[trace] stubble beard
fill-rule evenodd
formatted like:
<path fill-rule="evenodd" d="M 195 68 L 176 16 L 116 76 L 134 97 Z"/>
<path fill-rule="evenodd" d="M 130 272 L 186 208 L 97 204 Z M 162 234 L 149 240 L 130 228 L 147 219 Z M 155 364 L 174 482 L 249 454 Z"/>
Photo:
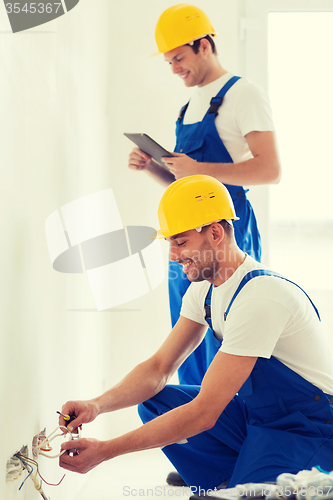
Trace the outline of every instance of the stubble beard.
<path fill-rule="evenodd" d="M 199 258 L 195 259 L 191 259 L 192 261 L 192 267 L 194 264 L 194 268 L 190 269 L 187 278 L 192 282 L 200 282 L 206 280 L 208 281 L 213 280 L 218 273 L 219 266 L 216 257 L 212 248 L 209 243 L 205 240 L 202 244 L 199 250 L 200 254 Z"/>

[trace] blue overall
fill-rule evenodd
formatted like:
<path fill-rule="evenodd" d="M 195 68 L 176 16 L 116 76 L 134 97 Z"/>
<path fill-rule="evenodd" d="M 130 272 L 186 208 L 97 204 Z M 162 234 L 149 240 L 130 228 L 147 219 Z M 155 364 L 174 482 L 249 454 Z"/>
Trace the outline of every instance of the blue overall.
<path fill-rule="evenodd" d="M 280 473 L 287 472 L 295 474 L 299 471 L 320 465 L 324 470 L 333 471 L 333 397 L 326 394 L 275 358 L 258 358 L 253 370 L 239 391 L 226 407 L 212 429 L 189 438 L 185 444 L 175 444 L 164 447 L 163 451 L 189 486 L 205 489 L 213 488 L 229 480 L 228 487 L 249 482 L 273 482 Z M 144 423 L 170 410 L 193 400 L 199 392 L 200 386 L 171 385 L 166 387 L 154 397 L 139 406 L 139 413 Z M 260 269 L 260 273 L 252 272 L 243 282 L 243 286 L 251 279 L 259 275 L 267 274 L 282 278 L 284 277 Z M 242 287 L 240 285 L 226 310 L 225 322 L 231 306 Z M 205 304 L 207 322 L 209 322 L 209 299 Z M 221 346 L 221 341 L 215 340 Z"/>
<path fill-rule="evenodd" d="M 240 78 L 232 77 L 211 101 L 211 105 L 202 121 L 192 124 L 184 125 L 183 120 L 188 104 L 182 108 L 181 112 L 176 124 L 176 133 L 177 139 L 175 152 L 183 153 L 200 162 L 234 163 L 218 133 L 215 124 L 215 119 L 224 96 L 231 86 Z M 246 197 L 246 190 L 240 186 L 225 185 L 230 193 L 234 203 L 236 213 L 240 220 L 234 222 L 235 236 L 237 243 L 240 248 L 258 261 L 260 261 L 261 251 L 260 237 L 254 212 L 250 203 Z M 178 374 L 180 384 L 195 384 L 200 385 L 206 371 L 217 351 L 215 345 L 212 332 L 208 330 L 204 340 L 179 369 Z M 178 320 L 182 302 L 182 298 L 190 283 L 183 271 L 180 263 L 169 261 L 169 296 L 172 328 Z"/>

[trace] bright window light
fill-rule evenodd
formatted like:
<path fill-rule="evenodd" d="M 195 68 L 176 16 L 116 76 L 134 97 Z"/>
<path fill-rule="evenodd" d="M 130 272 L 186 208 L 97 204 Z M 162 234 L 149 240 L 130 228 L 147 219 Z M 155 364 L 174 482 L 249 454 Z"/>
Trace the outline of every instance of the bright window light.
<path fill-rule="evenodd" d="M 281 183 L 270 188 L 271 246 L 271 266 L 311 291 L 333 291 L 333 269 L 331 264 L 333 243 L 333 206 L 332 202 L 333 158 L 333 71 L 332 58 L 333 36 L 333 12 L 271 12 L 268 18 L 268 53 L 269 91 L 277 132 L 283 172 Z"/>
<path fill-rule="evenodd" d="M 286 221 L 333 220 L 332 196 L 333 164 L 333 69 L 332 58 L 333 36 L 333 12 L 278 12 L 269 14 L 268 36 L 269 92 L 276 126 L 283 169 L 283 178 L 278 187 L 271 189 L 271 204 L 270 208 L 272 220 Z"/>

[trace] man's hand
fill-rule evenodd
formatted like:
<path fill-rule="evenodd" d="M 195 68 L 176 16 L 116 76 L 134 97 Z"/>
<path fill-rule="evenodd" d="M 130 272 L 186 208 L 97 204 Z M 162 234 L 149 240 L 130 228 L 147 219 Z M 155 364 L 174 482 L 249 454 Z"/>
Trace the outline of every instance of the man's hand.
<path fill-rule="evenodd" d="M 80 426 L 84 423 L 88 423 L 91 422 L 98 416 L 99 412 L 97 403 L 92 400 L 90 401 L 70 401 L 63 405 L 61 412 L 66 415 L 75 415 L 76 417 L 67 427 L 70 432 L 74 431 Z M 59 426 L 66 426 L 67 423 L 61 415 L 59 418 Z"/>
<path fill-rule="evenodd" d="M 187 176 L 199 174 L 200 173 L 199 168 L 199 163 L 195 160 L 188 156 L 184 154 L 177 153 L 173 153 L 174 157 L 166 157 L 160 158 L 174 176 L 176 180 L 180 179 Z"/>
<path fill-rule="evenodd" d="M 151 157 L 142 151 L 137 147 L 135 147 L 132 151 L 129 156 L 128 167 L 133 170 L 142 170 L 146 169 L 148 165 L 151 160 Z"/>
<path fill-rule="evenodd" d="M 76 440 L 71 440 L 66 442 L 61 445 L 61 450 L 69 450 L 59 457 L 59 465 L 63 468 L 78 473 L 85 474 L 105 460 L 107 458 L 106 453 L 106 442 L 95 440 L 97 439 L 89 439 L 84 438 Z M 69 454 L 74 448 L 78 453 L 72 456 Z"/>

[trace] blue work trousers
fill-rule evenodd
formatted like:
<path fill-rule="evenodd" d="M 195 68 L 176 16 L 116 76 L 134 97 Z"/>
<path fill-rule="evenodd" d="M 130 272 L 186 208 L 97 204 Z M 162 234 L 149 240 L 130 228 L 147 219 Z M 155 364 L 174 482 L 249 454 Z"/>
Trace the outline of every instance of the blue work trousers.
<path fill-rule="evenodd" d="M 223 411 L 213 428 L 187 439 L 187 443 L 167 445 L 163 451 L 189 486 L 205 489 L 213 489 L 225 481 L 229 481 L 228 487 L 249 482 L 273 482 L 280 473 L 288 472 L 295 474 L 299 471 L 319 465 L 325 470 L 333 470 L 333 397 L 328 395 L 272 357 L 271 359 L 258 358 L 255 368 L 249 378 Z M 141 419 L 145 423 L 175 408 L 190 402 L 196 397 L 200 390 L 200 386 L 169 385 L 154 397 L 138 406 Z"/>

